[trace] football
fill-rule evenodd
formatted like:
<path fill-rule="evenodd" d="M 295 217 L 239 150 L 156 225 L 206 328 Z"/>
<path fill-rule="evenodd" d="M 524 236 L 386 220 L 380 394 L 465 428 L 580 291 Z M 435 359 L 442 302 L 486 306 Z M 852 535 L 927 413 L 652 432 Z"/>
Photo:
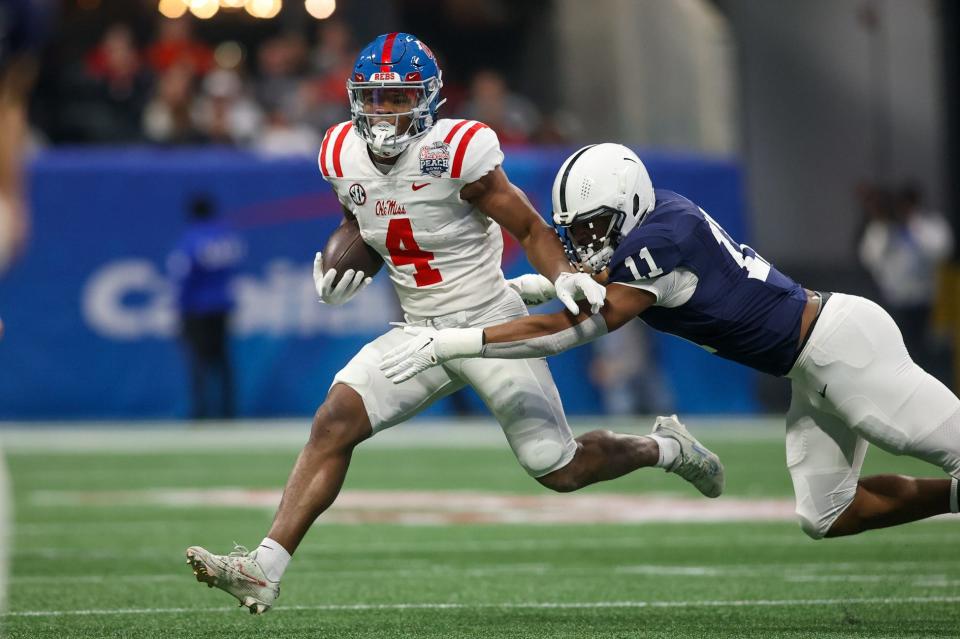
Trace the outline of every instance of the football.
<path fill-rule="evenodd" d="M 322 265 L 324 274 L 332 268 L 337 270 L 336 285 L 346 270 L 363 271 L 366 277 L 373 277 L 383 265 L 383 259 L 377 252 L 363 241 L 357 221 L 348 221 L 337 228 L 330 236 L 322 253 Z"/>

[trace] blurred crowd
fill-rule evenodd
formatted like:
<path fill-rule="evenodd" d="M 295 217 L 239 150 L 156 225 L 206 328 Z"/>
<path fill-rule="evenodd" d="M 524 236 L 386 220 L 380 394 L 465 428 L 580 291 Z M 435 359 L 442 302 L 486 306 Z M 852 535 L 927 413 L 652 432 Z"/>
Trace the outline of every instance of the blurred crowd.
<path fill-rule="evenodd" d="M 99 41 L 74 68 L 65 70 L 64 104 L 58 105 L 58 125 L 71 141 L 89 143 L 215 144 L 240 146 L 278 155 L 315 153 L 325 129 L 349 118 L 345 84 L 360 46 L 345 23 L 335 20 L 322 21 L 311 39 L 298 32 L 283 33 L 267 39 L 250 52 L 238 42 L 207 43 L 195 36 L 190 19 L 159 20 L 150 42 L 139 43 L 132 28 L 120 22 L 106 27 Z M 503 74 L 489 69 L 476 72 L 472 78 L 444 77 L 446 103 L 442 116 L 480 119 L 492 127 L 506 144 L 567 142 L 561 117 L 542 117 L 531 101 L 510 89 Z"/>
<path fill-rule="evenodd" d="M 919 187 L 910 183 L 895 187 L 865 183 L 858 186 L 857 195 L 864 219 L 858 250 L 861 263 L 873 279 L 881 303 L 890 313 L 900 328 L 910 354 L 923 368 L 946 383 L 950 383 L 951 374 L 950 345 L 946 331 L 938 328 L 933 320 L 935 307 L 941 294 L 941 270 L 946 264 L 954 249 L 954 238 L 951 226 L 942 213 L 927 206 Z"/>

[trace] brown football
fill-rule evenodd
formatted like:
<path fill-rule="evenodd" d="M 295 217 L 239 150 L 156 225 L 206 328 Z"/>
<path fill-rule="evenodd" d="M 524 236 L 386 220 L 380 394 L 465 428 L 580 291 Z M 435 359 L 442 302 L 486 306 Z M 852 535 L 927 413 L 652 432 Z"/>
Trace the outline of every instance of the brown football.
<path fill-rule="evenodd" d="M 331 268 L 337 269 L 337 276 L 334 283 L 338 283 L 344 272 L 349 269 L 357 271 L 363 271 L 366 277 L 373 277 L 383 265 L 383 259 L 377 252 L 363 241 L 357 221 L 349 221 L 339 226 L 330 236 L 322 253 L 322 265 L 324 274 Z"/>

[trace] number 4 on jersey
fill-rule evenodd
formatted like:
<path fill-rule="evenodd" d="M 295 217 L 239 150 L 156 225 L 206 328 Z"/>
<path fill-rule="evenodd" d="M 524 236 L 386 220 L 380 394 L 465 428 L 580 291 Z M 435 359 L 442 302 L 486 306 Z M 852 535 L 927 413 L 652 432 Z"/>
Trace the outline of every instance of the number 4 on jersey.
<path fill-rule="evenodd" d="M 432 268 L 429 263 L 434 257 L 433 253 L 420 248 L 413 236 L 413 231 L 410 220 L 406 218 L 392 218 L 389 223 L 385 243 L 386 248 L 395 266 L 414 265 L 415 269 L 414 277 L 417 287 L 423 287 L 442 282 L 442 276 L 439 270 Z"/>

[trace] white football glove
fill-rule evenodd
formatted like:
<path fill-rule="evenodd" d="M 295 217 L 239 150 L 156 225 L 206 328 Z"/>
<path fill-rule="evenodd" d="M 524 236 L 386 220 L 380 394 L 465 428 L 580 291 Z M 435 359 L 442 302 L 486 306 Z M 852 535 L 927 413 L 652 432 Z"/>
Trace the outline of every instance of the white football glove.
<path fill-rule="evenodd" d="M 430 327 L 404 326 L 404 332 L 412 338 L 395 347 L 382 356 L 380 367 L 385 376 L 396 384 L 400 384 L 421 372 L 450 360 L 465 357 L 476 357 L 480 355 L 483 347 L 483 329 L 477 328 L 438 330 Z"/>
<path fill-rule="evenodd" d="M 313 277 L 316 290 L 322 303 L 337 305 L 345 303 L 373 281 L 371 277 L 364 277 L 364 272 L 351 269 L 346 270 L 338 283 L 334 287 L 334 281 L 337 275 L 337 269 L 330 269 L 324 274 L 322 270 L 322 253 L 317 251 L 313 268 Z"/>
<path fill-rule="evenodd" d="M 604 304 L 606 293 L 605 287 L 597 282 L 589 275 L 585 273 L 574 273 L 564 272 L 559 275 L 554 283 L 557 299 L 561 300 L 566 307 L 572 314 L 577 315 L 580 311 L 574 299 L 581 294 L 590 305 L 590 312 L 596 314 Z"/>
<path fill-rule="evenodd" d="M 553 283 L 547 278 L 539 274 L 534 273 L 530 273 L 506 280 L 507 285 L 518 293 L 526 306 L 535 306 L 550 301 L 556 297 L 556 292 Z"/>

